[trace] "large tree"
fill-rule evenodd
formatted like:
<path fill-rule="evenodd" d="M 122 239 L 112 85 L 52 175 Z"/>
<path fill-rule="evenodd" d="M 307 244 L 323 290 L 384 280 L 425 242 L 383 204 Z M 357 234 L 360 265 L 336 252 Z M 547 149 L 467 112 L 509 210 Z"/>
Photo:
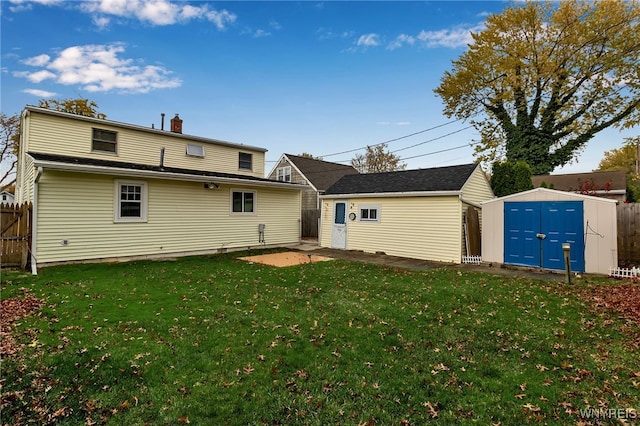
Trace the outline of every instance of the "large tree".
<path fill-rule="evenodd" d="M 20 132 L 20 116 L 16 114 L 10 117 L 3 113 L 0 113 L 0 163 L 2 163 L 2 172 L 0 176 L 0 188 L 4 189 L 15 183 L 15 175 L 17 164 L 17 155 L 19 150 Z M 99 112 L 97 102 L 82 98 L 72 99 L 57 100 L 53 99 L 47 100 L 43 99 L 39 101 L 39 106 L 45 108 L 95 118 L 106 119 L 106 114 Z"/>
<path fill-rule="evenodd" d="M 356 154 L 351 161 L 352 166 L 361 173 L 376 173 L 403 170 L 406 168 L 406 163 L 402 162 L 399 156 L 384 150 L 388 147 L 385 143 L 372 146 L 367 146 L 365 154 Z"/>
<path fill-rule="evenodd" d="M 446 72 L 434 92 L 444 100 L 444 111 L 447 116 L 470 120 L 483 137 L 476 147 L 476 154 L 481 160 L 490 161 L 506 157 L 510 162 L 523 161 L 530 165 L 534 174 L 548 173 L 574 159 L 597 132 L 610 127 L 628 128 L 640 124 L 640 2 L 567 0 L 559 3 L 528 2 L 510 7 L 500 14 L 490 16 L 483 31 L 472 35 L 474 41 L 465 53 L 453 62 L 451 71 Z"/>
<path fill-rule="evenodd" d="M 0 113 L 0 162 L 2 165 L 0 177 L 0 189 L 3 190 L 12 185 L 15 181 L 15 173 L 17 165 L 17 156 L 19 145 L 19 139 L 20 119 L 19 115 L 8 116 L 4 113 Z"/>
<path fill-rule="evenodd" d="M 102 119 L 106 119 L 106 114 L 99 112 L 97 103 L 88 99 L 82 98 L 76 99 L 67 99 L 61 100 L 51 99 L 47 100 L 43 99 L 38 102 L 40 107 L 58 111 L 70 113 L 78 115 Z"/>
<path fill-rule="evenodd" d="M 634 202 L 640 201 L 640 175 L 637 169 L 637 162 L 640 161 L 640 136 L 633 138 L 627 138 L 625 144 L 620 148 L 611 150 L 604 153 L 604 157 L 600 162 L 597 171 L 613 171 L 622 170 L 626 172 L 627 194 L 627 200 Z"/>

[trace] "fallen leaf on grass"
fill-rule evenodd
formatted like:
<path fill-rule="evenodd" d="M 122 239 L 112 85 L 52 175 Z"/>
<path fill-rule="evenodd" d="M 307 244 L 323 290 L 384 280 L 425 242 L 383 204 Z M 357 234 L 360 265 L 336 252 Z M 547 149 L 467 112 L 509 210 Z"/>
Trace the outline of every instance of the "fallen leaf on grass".
<path fill-rule="evenodd" d="M 431 402 L 428 401 L 422 404 L 428 408 L 428 412 L 431 417 L 433 418 L 437 418 L 439 413 L 438 412 L 431 403 Z"/>

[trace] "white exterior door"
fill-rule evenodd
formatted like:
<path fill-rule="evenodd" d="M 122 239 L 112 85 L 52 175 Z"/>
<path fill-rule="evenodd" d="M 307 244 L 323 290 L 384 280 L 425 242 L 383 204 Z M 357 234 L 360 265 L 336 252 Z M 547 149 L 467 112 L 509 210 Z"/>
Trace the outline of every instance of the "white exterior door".
<path fill-rule="evenodd" d="M 346 209 L 347 201 L 334 201 L 334 211 L 332 229 L 332 234 L 331 247 L 339 249 L 346 249 Z"/>

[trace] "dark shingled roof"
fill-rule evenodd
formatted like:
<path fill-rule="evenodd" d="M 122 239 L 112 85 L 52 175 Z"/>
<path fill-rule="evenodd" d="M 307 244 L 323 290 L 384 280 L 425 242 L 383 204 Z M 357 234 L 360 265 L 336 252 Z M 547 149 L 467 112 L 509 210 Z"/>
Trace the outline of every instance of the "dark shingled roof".
<path fill-rule="evenodd" d="M 47 161 L 68 164 L 98 166 L 103 167 L 145 171 L 189 175 L 196 176 L 239 179 L 255 182 L 273 183 L 273 180 L 244 175 L 236 174 L 215 172 L 180 168 L 133 163 L 107 160 L 103 160 L 81 157 L 75 157 L 32 152 L 27 153 L 36 161 Z M 297 185 L 290 182 L 289 185 Z"/>
<path fill-rule="evenodd" d="M 314 187 L 320 191 L 324 191 L 345 175 L 358 174 L 358 171 L 351 166 L 298 156 L 289 154 L 284 154 Z"/>
<path fill-rule="evenodd" d="M 557 190 L 571 192 L 576 192 L 580 190 L 582 186 L 591 182 L 599 188 L 604 190 L 608 183 L 610 184 L 609 190 L 626 190 L 626 175 L 624 171 L 600 171 L 596 172 L 550 175 L 538 175 L 532 176 L 532 182 L 534 187 L 540 187 L 544 181 L 548 188 L 552 188 Z"/>
<path fill-rule="evenodd" d="M 349 175 L 342 178 L 326 191 L 326 195 L 374 193 L 417 192 L 444 191 L 457 191 L 462 189 L 477 165 L 472 163 L 463 165 L 413 170 L 367 174 Z"/>

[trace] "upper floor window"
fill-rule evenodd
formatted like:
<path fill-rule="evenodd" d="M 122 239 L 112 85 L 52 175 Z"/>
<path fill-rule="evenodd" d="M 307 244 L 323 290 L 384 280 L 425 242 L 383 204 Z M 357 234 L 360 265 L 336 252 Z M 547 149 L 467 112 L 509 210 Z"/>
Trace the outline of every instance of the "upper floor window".
<path fill-rule="evenodd" d="M 290 165 L 285 167 L 281 167 L 277 169 L 277 179 L 278 181 L 291 182 L 291 169 Z"/>
<path fill-rule="evenodd" d="M 92 130 L 92 151 L 96 151 L 112 153 L 117 153 L 117 132 L 94 128 Z"/>
<path fill-rule="evenodd" d="M 204 158 L 204 148 L 202 145 L 194 144 L 190 144 L 190 143 L 186 145 L 186 154 L 190 156 L 192 156 Z"/>
<path fill-rule="evenodd" d="M 252 155 L 253 154 L 240 152 L 239 155 L 239 166 L 238 164 L 239 169 L 250 170 L 252 170 Z"/>

